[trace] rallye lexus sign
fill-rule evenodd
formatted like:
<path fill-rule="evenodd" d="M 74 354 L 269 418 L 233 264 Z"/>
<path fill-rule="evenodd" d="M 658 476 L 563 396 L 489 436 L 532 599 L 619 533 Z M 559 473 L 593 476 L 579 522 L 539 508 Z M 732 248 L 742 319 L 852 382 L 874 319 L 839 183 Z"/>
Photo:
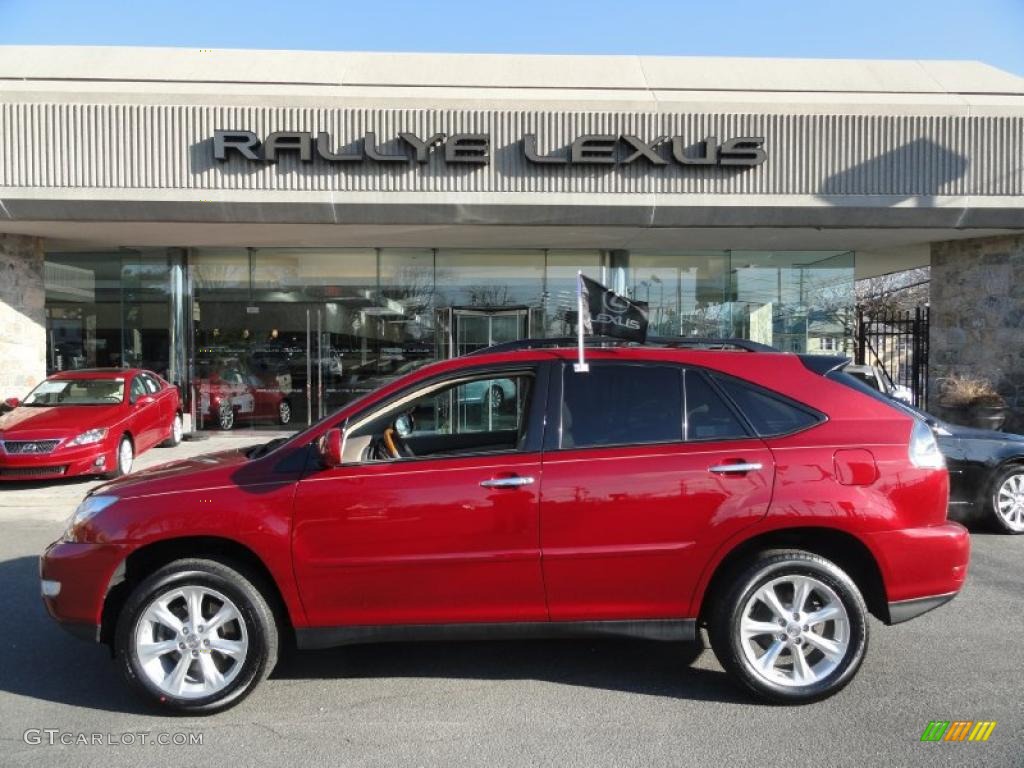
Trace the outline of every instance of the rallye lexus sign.
<path fill-rule="evenodd" d="M 366 132 L 362 137 L 341 146 L 328 132 L 276 131 L 261 139 L 253 131 L 217 129 L 213 137 L 214 156 L 217 161 L 227 161 L 233 156 L 256 162 L 275 162 L 283 155 L 290 155 L 305 163 L 314 162 L 315 158 L 334 164 L 370 162 L 383 163 L 428 163 L 433 152 L 441 155 L 447 164 L 489 164 L 491 157 L 491 141 L 488 133 L 435 133 L 427 137 L 403 131 L 391 140 L 379 140 L 375 132 Z M 765 162 L 764 137 L 742 136 L 721 140 L 714 136 L 701 137 L 661 136 L 649 141 L 632 134 L 588 134 L 575 137 L 568 146 L 548 153 L 539 152 L 537 134 L 525 134 L 519 143 L 526 160 L 534 164 L 551 165 L 626 165 L 642 159 L 653 165 L 754 167 Z"/>

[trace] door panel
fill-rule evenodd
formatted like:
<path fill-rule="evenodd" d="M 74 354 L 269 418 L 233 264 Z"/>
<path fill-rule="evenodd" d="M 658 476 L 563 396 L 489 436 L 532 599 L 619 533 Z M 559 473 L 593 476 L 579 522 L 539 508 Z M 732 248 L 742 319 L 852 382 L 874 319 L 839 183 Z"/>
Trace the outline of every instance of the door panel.
<path fill-rule="evenodd" d="M 160 436 L 161 424 L 161 406 L 156 395 L 151 394 L 144 382 L 143 376 L 136 376 L 131 382 L 130 399 L 137 400 L 129 405 L 131 415 L 130 422 L 130 429 L 134 438 L 136 455 L 152 447 Z M 151 402 L 144 404 L 137 399 L 146 397 L 152 398 Z"/>
<path fill-rule="evenodd" d="M 529 621 L 547 619 L 541 575 L 538 528 L 540 461 L 538 453 L 372 463 L 318 471 L 300 482 L 296 491 L 293 542 L 295 570 L 307 614 L 313 626 L 419 623 Z M 481 482 L 513 476 L 534 478 L 534 483 L 517 487 L 487 488 Z"/>
<path fill-rule="evenodd" d="M 687 443 L 561 451 L 544 455 L 541 527 L 544 575 L 551 620 L 573 620 L 687 617 L 690 611 L 689 601 L 704 564 L 725 539 L 764 516 L 770 501 L 774 470 L 771 452 L 759 439 L 748 439 L 717 443 Z M 708 470 L 719 465 L 742 462 L 761 464 L 761 469 L 743 474 L 720 474 Z"/>

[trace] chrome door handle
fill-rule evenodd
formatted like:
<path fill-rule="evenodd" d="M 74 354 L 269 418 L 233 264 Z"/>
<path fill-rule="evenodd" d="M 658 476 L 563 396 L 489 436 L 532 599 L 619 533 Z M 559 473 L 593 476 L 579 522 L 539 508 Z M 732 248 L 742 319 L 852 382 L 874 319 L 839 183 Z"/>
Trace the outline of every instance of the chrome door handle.
<path fill-rule="evenodd" d="M 515 488 L 533 484 L 535 478 L 526 476 L 515 476 L 511 477 L 495 478 L 485 480 L 480 482 L 480 486 L 487 488 Z"/>
<path fill-rule="evenodd" d="M 762 463 L 734 463 L 732 464 L 725 464 L 709 467 L 708 471 L 712 473 L 721 474 L 738 474 L 762 470 Z"/>

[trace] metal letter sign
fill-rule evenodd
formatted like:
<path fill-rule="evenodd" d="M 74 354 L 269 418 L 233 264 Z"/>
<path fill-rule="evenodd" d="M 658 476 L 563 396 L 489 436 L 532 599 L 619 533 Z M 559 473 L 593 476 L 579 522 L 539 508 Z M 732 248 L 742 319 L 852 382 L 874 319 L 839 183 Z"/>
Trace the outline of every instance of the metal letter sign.
<path fill-rule="evenodd" d="M 375 131 L 368 131 L 361 137 L 339 146 L 328 132 L 313 133 L 305 131 L 274 131 L 262 141 L 252 131 L 219 129 L 214 132 L 213 147 L 215 160 L 227 162 L 233 155 L 247 161 L 274 163 L 284 154 L 291 154 L 303 163 L 324 162 L 331 164 L 371 161 L 378 163 L 428 163 L 435 152 L 449 164 L 489 164 L 491 157 L 491 140 L 489 133 L 458 133 L 450 135 L 438 132 L 424 138 L 412 132 L 401 132 L 395 137 L 381 141 Z M 536 134 L 524 134 L 519 144 L 524 157 L 529 163 L 553 165 L 628 165 L 641 159 L 650 166 L 663 167 L 673 163 L 684 166 L 756 167 L 767 160 L 762 136 L 733 137 L 720 142 L 714 135 L 695 140 L 681 136 L 660 136 L 650 141 L 631 134 L 589 134 L 578 136 L 566 145 L 541 154 Z"/>

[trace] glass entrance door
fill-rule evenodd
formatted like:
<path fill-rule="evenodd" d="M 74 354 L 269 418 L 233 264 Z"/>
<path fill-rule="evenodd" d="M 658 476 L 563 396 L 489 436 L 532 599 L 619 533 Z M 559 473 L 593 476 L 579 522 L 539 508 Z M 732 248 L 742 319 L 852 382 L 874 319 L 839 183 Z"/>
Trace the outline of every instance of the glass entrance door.
<path fill-rule="evenodd" d="M 495 345 L 540 335 L 540 329 L 543 319 L 540 308 L 521 307 L 505 308 L 466 308 L 448 307 L 437 310 L 436 326 L 438 336 L 436 345 L 438 358 L 456 357 Z"/>

